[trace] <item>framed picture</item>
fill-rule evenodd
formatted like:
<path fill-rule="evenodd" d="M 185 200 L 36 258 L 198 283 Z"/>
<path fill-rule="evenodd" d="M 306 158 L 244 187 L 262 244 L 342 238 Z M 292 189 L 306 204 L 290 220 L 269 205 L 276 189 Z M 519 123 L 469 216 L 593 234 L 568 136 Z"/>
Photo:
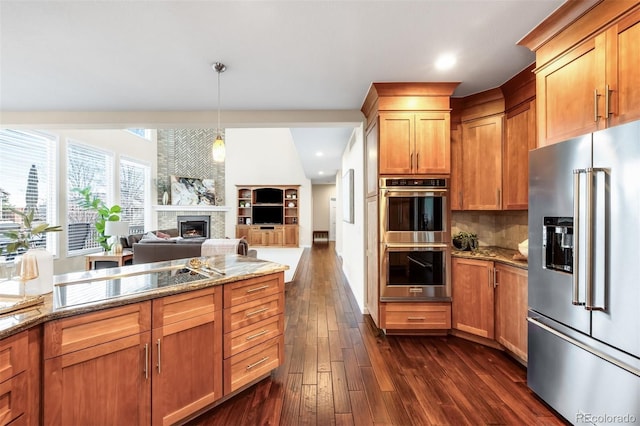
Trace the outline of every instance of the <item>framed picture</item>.
<path fill-rule="evenodd" d="M 354 223 L 354 170 L 349 168 L 343 176 L 342 183 L 342 193 L 343 215 L 343 221 L 349 223 Z"/>
<path fill-rule="evenodd" d="M 171 175 L 171 201 L 172 205 L 217 205 L 217 200 L 214 183 L 214 179 L 207 179 L 184 177 L 178 177 Z"/>

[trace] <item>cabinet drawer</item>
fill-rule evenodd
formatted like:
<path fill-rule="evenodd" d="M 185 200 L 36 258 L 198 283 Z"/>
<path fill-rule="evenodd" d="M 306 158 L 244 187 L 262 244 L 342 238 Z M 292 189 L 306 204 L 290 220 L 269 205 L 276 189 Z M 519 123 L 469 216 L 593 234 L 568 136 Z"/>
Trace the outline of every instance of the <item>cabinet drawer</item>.
<path fill-rule="evenodd" d="M 0 424 L 4 425 L 16 419 L 25 413 L 27 408 L 27 398 L 28 394 L 27 385 L 27 372 L 23 372 L 10 379 L 0 383 Z"/>
<path fill-rule="evenodd" d="M 29 358 L 28 353 L 28 332 L 22 332 L 2 340 L 0 343 L 0 383 L 26 370 Z"/>
<path fill-rule="evenodd" d="M 224 286 L 224 307 L 228 308 L 252 301 L 284 291 L 284 272 L 254 278 L 237 282 L 237 283 L 228 284 Z"/>
<path fill-rule="evenodd" d="M 284 291 L 280 293 L 228 308 L 224 310 L 224 316 L 225 332 L 230 332 L 273 316 L 284 313 Z"/>
<path fill-rule="evenodd" d="M 434 303 L 427 302 L 423 303 L 386 303 L 382 306 L 381 313 L 383 318 L 382 322 L 383 328 L 391 329 L 430 330 L 439 330 L 451 328 L 451 307 L 450 303 Z"/>
<path fill-rule="evenodd" d="M 53 321 L 46 323 L 44 330 L 44 355 L 45 359 L 69 353 L 122 338 L 139 334 L 150 330 L 151 312 L 151 305 L 149 301 L 137 304 L 129 305 Z"/>
<path fill-rule="evenodd" d="M 154 328 L 165 326 L 205 315 L 211 317 L 215 311 L 222 309 L 222 301 L 221 297 L 222 291 L 221 287 L 211 287 L 202 290 L 194 291 L 161 298 L 153 301 L 153 320 Z"/>
<path fill-rule="evenodd" d="M 234 391 L 268 373 L 279 366 L 284 362 L 284 335 L 280 336 L 234 356 L 224 360 L 224 394 L 226 395 Z"/>
<path fill-rule="evenodd" d="M 273 338 L 284 332 L 284 315 L 280 314 L 251 325 L 229 332 L 224 335 L 224 357 L 227 358 L 235 355 L 241 352 Z"/>

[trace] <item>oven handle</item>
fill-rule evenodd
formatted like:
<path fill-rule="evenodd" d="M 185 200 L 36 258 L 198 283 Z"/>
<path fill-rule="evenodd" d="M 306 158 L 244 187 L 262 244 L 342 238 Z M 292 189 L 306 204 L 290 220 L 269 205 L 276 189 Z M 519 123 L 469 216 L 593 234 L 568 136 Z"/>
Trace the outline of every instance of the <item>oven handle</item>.
<path fill-rule="evenodd" d="M 429 196 L 438 197 L 444 197 L 448 194 L 448 189 L 444 188 L 443 189 L 435 188 L 430 188 L 422 190 L 410 189 L 381 189 L 381 193 L 382 197 L 408 197 L 406 196 L 421 197 Z"/>
<path fill-rule="evenodd" d="M 387 251 L 399 251 L 408 249 L 412 249 L 418 251 L 446 251 L 450 250 L 449 244 L 442 243 L 444 244 L 432 243 L 427 244 L 417 243 L 383 243 L 383 249 Z"/>

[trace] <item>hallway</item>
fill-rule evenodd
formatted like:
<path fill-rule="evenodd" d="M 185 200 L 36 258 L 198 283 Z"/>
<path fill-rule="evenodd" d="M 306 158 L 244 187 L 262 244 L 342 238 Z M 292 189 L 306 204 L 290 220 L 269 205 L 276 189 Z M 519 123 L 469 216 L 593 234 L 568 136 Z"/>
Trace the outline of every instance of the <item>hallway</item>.
<path fill-rule="evenodd" d="M 484 424 L 525 425 L 542 424 L 547 425 L 566 424 L 527 389 L 525 369 L 502 352 L 454 337 L 399 337 L 380 334 L 371 324 L 367 316 L 362 315 L 340 269 L 340 260 L 335 254 L 333 243 L 314 245 L 303 252 L 294 281 L 286 285 L 285 336 L 285 363 L 274 372 L 272 376 L 190 422 L 190 426 L 229 425 L 361 425 L 383 424 L 404 425 L 480 425 Z"/>

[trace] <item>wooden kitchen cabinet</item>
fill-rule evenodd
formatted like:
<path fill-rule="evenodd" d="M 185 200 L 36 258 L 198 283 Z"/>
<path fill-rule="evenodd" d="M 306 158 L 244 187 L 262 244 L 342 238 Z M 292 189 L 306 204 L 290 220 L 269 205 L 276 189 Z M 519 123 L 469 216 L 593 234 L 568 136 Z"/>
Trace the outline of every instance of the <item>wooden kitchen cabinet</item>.
<path fill-rule="evenodd" d="M 462 123 L 456 123 L 452 125 L 450 134 L 451 136 L 451 171 L 449 184 L 450 186 L 450 198 L 451 210 L 463 210 L 463 165 L 462 132 Z"/>
<path fill-rule="evenodd" d="M 529 151 L 536 148 L 536 102 L 532 100 L 507 113 L 505 121 L 505 136 L 502 157 L 502 210 L 526 210 L 528 206 L 528 157 Z"/>
<path fill-rule="evenodd" d="M 44 366 L 44 424 L 93 424 L 98 418 L 102 424 L 119 424 L 126 418 L 128 424 L 173 424 L 222 398 L 222 290 L 218 286 L 206 289 L 77 316 L 45 323 Z"/>
<path fill-rule="evenodd" d="M 495 340 L 525 363 L 527 359 L 527 306 L 528 301 L 527 292 L 527 271 L 522 269 L 502 264 L 496 262 L 495 267 Z"/>
<path fill-rule="evenodd" d="M 211 287 L 205 289 L 157 299 L 153 301 L 153 328 L 151 337 L 152 401 L 152 425 L 171 425 L 210 405 L 222 397 L 222 349 L 220 343 L 222 335 L 222 287 Z"/>
<path fill-rule="evenodd" d="M 585 13 L 575 13 L 578 9 L 588 4 L 579 2 L 567 2 L 519 43 L 536 52 L 536 67 L 538 118 L 538 146 L 544 146 L 601 129 L 640 118 L 640 75 L 637 70 L 640 59 L 640 5 L 631 1 L 609 1 L 600 3 Z M 564 22 L 560 27 L 555 25 L 559 22 Z"/>
<path fill-rule="evenodd" d="M 496 262 L 455 257 L 452 261 L 452 312 L 454 329 L 489 339 L 493 339 L 524 363 L 527 359 L 527 270 Z"/>
<path fill-rule="evenodd" d="M 500 210 L 502 206 L 502 154 L 503 132 L 503 113 L 462 123 L 462 204 L 464 210 Z"/>
<path fill-rule="evenodd" d="M 430 333 L 446 333 L 451 327 L 451 304 L 448 302 L 386 302 L 381 304 L 380 309 L 380 327 L 386 330 L 387 334 L 421 334 L 425 332 Z"/>
<path fill-rule="evenodd" d="M 150 340 L 150 320 L 151 306 L 149 301 L 53 321 L 46 323 L 44 333 L 44 369 L 43 382 L 44 406 L 44 425 L 94 424 L 97 418 L 104 424 L 119 424 L 125 419 L 130 425 L 149 425 L 151 417 L 151 367 L 149 362 Z"/>
<path fill-rule="evenodd" d="M 384 175 L 450 174 L 450 133 L 449 112 L 429 112 L 419 113 L 405 112 L 391 113 L 380 113 L 379 120 L 380 135 L 379 140 L 379 174 Z"/>
<path fill-rule="evenodd" d="M 224 387 L 224 395 L 235 391 L 267 374 L 282 363 L 284 359 L 284 274 L 280 274 L 260 277 L 226 285 L 224 289 L 224 315 L 225 321 L 223 345 Z"/>
<path fill-rule="evenodd" d="M 366 308 L 375 325 L 379 327 L 379 287 L 380 283 L 379 260 L 378 216 L 378 197 L 367 198 L 367 221 L 366 260 L 367 264 L 366 275 Z"/>
<path fill-rule="evenodd" d="M 489 261 L 461 258 L 452 258 L 452 328 L 490 339 L 494 339 L 494 292 L 493 279 L 494 267 L 493 262 Z"/>
<path fill-rule="evenodd" d="M 30 375 L 29 337 L 28 330 L 2 340 L 0 344 L 0 386 L 0 420 L 0 424 L 8 424 L 12 422 L 25 424 L 38 423 L 38 417 L 33 417 L 30 409 L 30 395 L 28 382 Z"/>
<path fill-rule="evenodd" d="M 620 20 L 604 33 L 606 49 L 606 83 L 611 91 L 610 98 L 610 106 L 609 125 L 617 125 L 640 119 L 640 73 L 638 69 L 640 62 L 640 9 L 636 9 L 635 12 Z"/>

